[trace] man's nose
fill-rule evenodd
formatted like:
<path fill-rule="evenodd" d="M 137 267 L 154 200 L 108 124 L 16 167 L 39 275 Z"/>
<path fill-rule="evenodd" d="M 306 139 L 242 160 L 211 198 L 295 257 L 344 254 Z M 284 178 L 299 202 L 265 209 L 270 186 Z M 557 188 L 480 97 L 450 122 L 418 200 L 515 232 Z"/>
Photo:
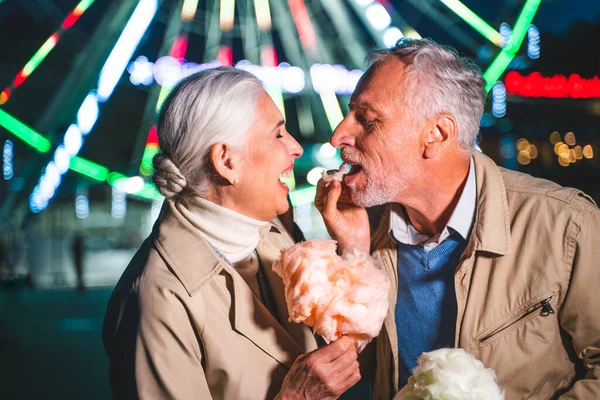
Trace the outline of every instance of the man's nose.
<path fill-rule="evenodd" d="M 333 133 L 331 137 L 330 142 L 334 147 L 338 148 L 347 147 L 345 146 L 353 147 L 355 144 L 355 138 L 352 127 L 350 114 L 342 120 Z"/>

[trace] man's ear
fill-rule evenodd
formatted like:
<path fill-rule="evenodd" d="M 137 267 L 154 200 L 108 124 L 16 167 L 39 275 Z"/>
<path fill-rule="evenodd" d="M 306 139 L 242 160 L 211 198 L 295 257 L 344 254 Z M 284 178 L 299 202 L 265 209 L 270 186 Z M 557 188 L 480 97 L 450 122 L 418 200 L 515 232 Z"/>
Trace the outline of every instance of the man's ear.
<path fill-rule="evenodd" d="M 458 132 L 458 126 L 455 118 L 452 115 L 444 114 L 431 119 L 428 123 L 426 127 L 423 156 L 425 158 L 433 158 L 437 156 L 450 146 L 456 139 Z"/>
<path fill-rule="evenodd" d="M 238 173 L 237 169 L 238 159 L 236 158 L 234 150 L 226 143 L 221 142 L 213 145 L 210 150 L 210 159 L 215 172 L 225 180 L 234 186 L 238 181 Z"/>

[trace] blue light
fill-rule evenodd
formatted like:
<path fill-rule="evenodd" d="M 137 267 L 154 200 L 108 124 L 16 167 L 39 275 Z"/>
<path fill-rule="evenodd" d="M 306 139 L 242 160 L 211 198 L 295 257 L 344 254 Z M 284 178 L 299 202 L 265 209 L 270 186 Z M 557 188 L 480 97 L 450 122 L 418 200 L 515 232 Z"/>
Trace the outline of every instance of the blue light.
<path fill-rule="evenodd" d="M 492 113 L 494 117 L 499 118 L 503 117 L 506 113 L 506 90 L 504 84 L 499 81 L 493 85 L 492 90 Z"/>
<path fill-rule="evenodd" d="M 528 37 L 528 43 L 527 54 L 530 59 L 536 59 L 540 57 L 540 34 L 538 28 L 533 24 L 529 26 L 527 35 Z"/>
<path fill-rule="evenodd" d="M 500 25 L 499 30 L 499 31 L 501 38 L 500 46 L 503 48 L 507 46 L 511 40 L 512 32 L 512 31 L 511 27 L 505 22 Z"/>
<path fill-rule="evenodd" d="M 89 200 L 86 194 L 79 194 L 76 198 L 75 206 L 76 210 L 76 216 L 81 219 L 86 219 L 89 215 Z"/>
<path fill-rule="evenodd" d="M 14 154 L 14 146 L 11 140 L 6 140 L 3 147 L 3 176 L 5 180 L 9 180 L 13 178 L 14 174 L 13 160 Z"/>

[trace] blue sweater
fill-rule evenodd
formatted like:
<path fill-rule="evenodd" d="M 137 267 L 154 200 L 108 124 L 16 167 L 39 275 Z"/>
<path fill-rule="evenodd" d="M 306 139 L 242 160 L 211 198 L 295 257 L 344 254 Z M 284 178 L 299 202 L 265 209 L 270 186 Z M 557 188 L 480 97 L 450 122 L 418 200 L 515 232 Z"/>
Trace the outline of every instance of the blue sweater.
<path fill-rule="evenodd" d="M 407 382 L 412 370 L 417 365 L 416 360 L 422 353 L 445 347 L 454 347 L 457 312 L 457 304 L 454 283 L 454 272 L 460 257 L 468 242 L 454 231 L 448 238 L 429 252 L 425 251 L 421 245 L 409 245 L 398 242 L 398 295 L 395 311 L 395 317 L 398 341 L 399 357 L 399 387 L 402 388 Z"/>

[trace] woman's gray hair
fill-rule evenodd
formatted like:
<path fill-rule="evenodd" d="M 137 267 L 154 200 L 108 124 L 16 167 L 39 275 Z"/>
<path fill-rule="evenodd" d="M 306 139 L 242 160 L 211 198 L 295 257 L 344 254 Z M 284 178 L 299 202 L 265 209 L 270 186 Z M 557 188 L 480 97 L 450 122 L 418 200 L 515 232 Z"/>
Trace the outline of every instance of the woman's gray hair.
<path fill-rule="evenodd" d="M 461 147 L 471 152 L 479 131 L 480 121 L 483 113 L 486 94 L 485 89 L 485 81 L 482 76 L 481 71 L 474 62 L 467 58 L 462 57 L 452 48 L 440 45 L 428 39 L 413 39 L 403 38 L 392 48 L 388 50 L 377 50 L 370 53 L 368 59 L 373 68 L 392 58 L 398 59 L 404 63 L 405 67 L 402 88 L 403 105 L 409 110 L 413 120 L 424 120 L 445 113 L 451 114 L 456 118 L 458 126 L 457 141 Z"/>
<path fill-rule="evenodd" d="M 254 122 L 256 105 L 263 90 L 261 81 L 248 72 L 231 67 L 219 67 L 194 74 L 184 79 L 175 86 L 163 104 L 158 120 L 157 131 L 161 152 L 154 157 L 153 164 L 155 171 L 153 179 L 158 190 L 167 198 L 194 196 L 205 197 L 212 179 L 215 175 L 210 158 L 210 149 L 215 143 L 224 142 L 237 149 L 243 149 L 246 143 L 244 139 L 246 133 Z"/>

